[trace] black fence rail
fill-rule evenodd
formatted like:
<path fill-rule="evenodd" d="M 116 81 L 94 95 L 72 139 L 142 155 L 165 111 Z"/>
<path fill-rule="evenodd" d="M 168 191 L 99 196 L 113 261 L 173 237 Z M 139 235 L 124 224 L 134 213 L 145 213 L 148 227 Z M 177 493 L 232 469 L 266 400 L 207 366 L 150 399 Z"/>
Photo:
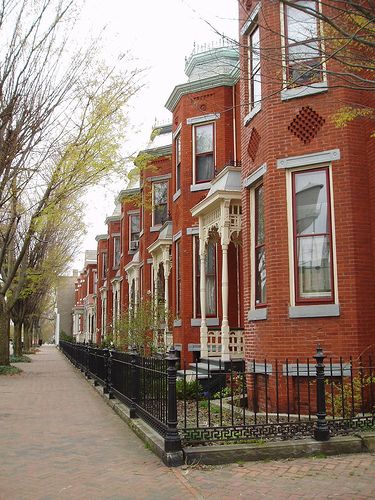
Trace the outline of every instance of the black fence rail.
<path fill-rule="evenodd" d="M 206 443 L 243 442 L 271 439 L 297 439 L 305 437 L 313 437 L 318 440 L 327 440 L 330 436 L 375 427 L 375 370 L 372 357 L 345 360 L 326 358 L 320 347 L 313 358 L 290 360 L 256 360 L 225 363 L 210 359 L 182 367 L 177 366 L 178 358 L 173 348 L 164 359 L 140 356 L 136 351 L 121 352 L 65 342 L 60 342 L 60 347 L 70 360 L 97 383 L 101 384 L 110 397 L 115 396 L 129 407 L 130 417 L 141 417 L 164 438 L 166 451 L 175 451 L 181 449 L 181 442 L 187 445 Z"/>

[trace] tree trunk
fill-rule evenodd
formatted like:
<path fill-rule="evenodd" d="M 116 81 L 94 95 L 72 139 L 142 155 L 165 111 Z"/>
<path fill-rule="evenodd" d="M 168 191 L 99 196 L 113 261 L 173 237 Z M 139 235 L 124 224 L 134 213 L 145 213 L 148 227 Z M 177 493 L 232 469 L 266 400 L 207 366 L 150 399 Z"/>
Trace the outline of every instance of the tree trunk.
<path fill-rule="evenodd" d="M 6 306 L 5 297 L 0 294 L 0 365 L 9 365 L 9 336 L 10 318 L 9 313 Z"/>
<path fill-rule="evenodd" d="M 13 352 L 14 356 L 18 356 L 16 357 L 22 356 L 22 324 L 23 323 L 18 320 L 17 319 L 14 323 L 13 345 Z"/>
<path fill-rule="evenodd" d="M 31 341 L 32 331 L 31 324 L 29 321 L 25 321 L 23 327 L 24 325 L 24 352 L 30 352 L 31 346 Z"/>

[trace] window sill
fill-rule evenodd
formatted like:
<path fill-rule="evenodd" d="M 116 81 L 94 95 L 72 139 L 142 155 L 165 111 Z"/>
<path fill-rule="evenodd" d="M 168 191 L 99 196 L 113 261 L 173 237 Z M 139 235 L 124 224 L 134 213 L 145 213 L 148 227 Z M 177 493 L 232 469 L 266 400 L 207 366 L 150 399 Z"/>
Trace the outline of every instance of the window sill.
<path fill-rule="evenodd" d="M 181 189 L 179 189 L 173 196 L 173 201 L 176 201 L 181 195 Z"/>
<path fill-rule="evenodd" d="M 244 126 L 247 126 L 254 117 L 261 109 L 261 103 L 259 102 L 258 104 L 254 106 L 254 108 L 245 116 L 244 121 Z"/>
<path fill-rule="evenodd" d="M 267 318 L 267 308 L 265 307 L 257 309 L 252 309 L 248 311 L 248 321 L 257 321 L 266 320 Z"/>
<path fill-rule="evenodd" d="M 327 82 L 323 81 L 324 82 L 319 82 L 307 86 L 303 86 L 287 89 L 281 90 L 281 101 L 308 96 L 328 91 L 328 86 Z"/>
<path fill-rule="evenodd" d="M 160 225 L 156 225 L 158 226 L 154 226 L 150 227 L 149 231 L 152 232 L 159 232 L 162 226 Z"/>
<path fill-rule="evenodd" d="M 182 320 L 180 319 L 176 319 L 175 321 L 174 319 L 173 326 L 176 327 L 181 327 L 182 325 Z"/>
<path fill-rule="evenodd" d="M 289 318 L 293 319 L 296 318 L 303 318 L 326 317 L 336 317 L 340 316 L 340 308 L 339 304 L 323 304 L 321 305 L 314 305 L 292 306 L 289 307 Z"/>
<path fill-rule="evenodd" d="M 206 322 L 207 326 L 219 326 L 219 318 L 206 318 Z M 191 326 L 201 326 L 201 318 L 194 318 L 192 319 L 191 320 Z"/>
<path fill-rule="evenodd" d="M 201 182 L 203 183 L 195 184 L 194 184 L 190 186 L 190 190 L 191 192 L 207 190 L 211 188 L 211 182 Z"/>

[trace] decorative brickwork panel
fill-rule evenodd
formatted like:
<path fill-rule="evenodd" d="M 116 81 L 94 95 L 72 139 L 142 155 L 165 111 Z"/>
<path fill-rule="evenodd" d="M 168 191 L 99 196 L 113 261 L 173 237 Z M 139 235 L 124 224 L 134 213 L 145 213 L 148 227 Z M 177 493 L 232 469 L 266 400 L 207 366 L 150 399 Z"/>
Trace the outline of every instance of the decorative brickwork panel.
<path fill-rule="evenodd" d="M 312 139 L 316 137 L 319 131 L 325 122 L 325 119 L 321 116 L 309 106 L 304 106 L 295 117 L 287 128 L 305 144 L 310 143 Z"/>
<path fill-rule="evenodd" d="M 260 136 L 258 132 L 255 128 L 252 128 L 249 141 L 247 150 L 249 155 L 253 162 L 255 159 L 259 146 L 261 137 Z"/>

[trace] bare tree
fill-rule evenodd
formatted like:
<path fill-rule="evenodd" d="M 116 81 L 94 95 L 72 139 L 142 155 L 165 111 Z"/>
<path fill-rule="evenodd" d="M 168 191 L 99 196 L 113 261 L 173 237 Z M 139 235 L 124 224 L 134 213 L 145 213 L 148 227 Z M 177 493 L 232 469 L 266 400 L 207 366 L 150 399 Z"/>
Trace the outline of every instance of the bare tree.
<path fill-rule="evenodd" d="M 137 69 L 120 72 L 97 63 L 94 46 L 72 53 L 69 37 L 74 10 L 74 0 L 3 0 L 0 4 L 0 55 L 2 63 L 0 67 L 0 364 L 7 364 L 9 360 L 8 336 L 10 311 L 20 292 L 19 279 L 27 265 L 28 253 L 46 216 L 59 210 L 59 206 L 72 196 L 82 192 L 110 172 L 120 168 L 123 164 L 120 149 L 125 130 L 126 121 L 123 110 L 128 100 L 139 88 Z"/>

